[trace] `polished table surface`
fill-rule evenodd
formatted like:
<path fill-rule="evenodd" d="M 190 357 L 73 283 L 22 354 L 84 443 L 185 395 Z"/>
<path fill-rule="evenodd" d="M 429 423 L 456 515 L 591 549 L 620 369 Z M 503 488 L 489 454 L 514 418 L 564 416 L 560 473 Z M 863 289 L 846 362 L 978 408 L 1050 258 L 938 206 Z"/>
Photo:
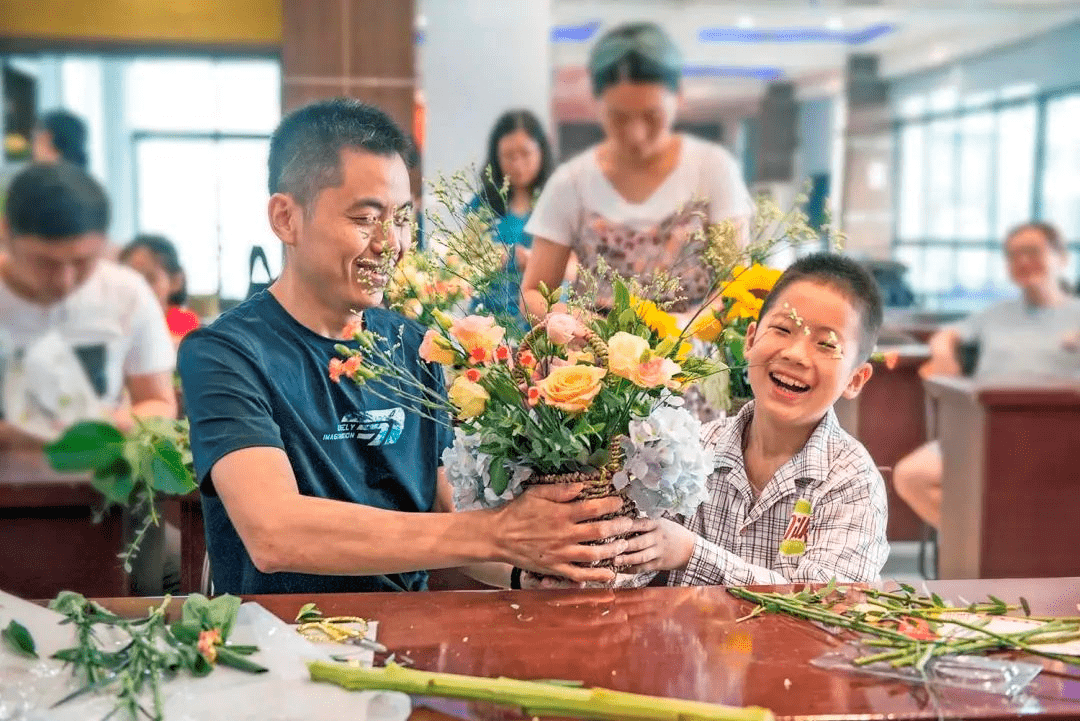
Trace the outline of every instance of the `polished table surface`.
<path fill-rule="evenodd" d="M 379 639 L 392 651 L 408 655 L 419 669 L 527 679 L 573 679 L 618 690 L 730 704 L 766 706 L 779 717 L 850 718 L 1003 718 L 1015 715 L 1017 707 L 992 695 L 943 688 L 934 700 L 922 688 L 861 675 L 825 671 L 809 665 L 811 660 L 842 645 L 845 641 L 815 626 L 786 617 L 767 615 L 737 623 L 752 607 L 718 586 L 629 590 L 438 592 L 399 594 L 249 596 L 290 623 L 302 604 L 314 601 L 326 615 L 356 615 L 379 620 Z M 1080 578 L 929 582 L 929 588 L 947 598 L 971 601 L 993 594 L 1010 602 L 1026 597 L 1034 614 L 1077 615 Z M 1030 688 L 1024 715 L 1080 719 L 1080 669 L 1050 661 Z M 464 718 L 495 718 L 491 709 L 459 702 L 425 699 L 423 703 Z M 103 599 L 104 605 L 126 615 L 141 615 L 154 599 Z M 446 717 L 417 709 L 413 719 Z"/>

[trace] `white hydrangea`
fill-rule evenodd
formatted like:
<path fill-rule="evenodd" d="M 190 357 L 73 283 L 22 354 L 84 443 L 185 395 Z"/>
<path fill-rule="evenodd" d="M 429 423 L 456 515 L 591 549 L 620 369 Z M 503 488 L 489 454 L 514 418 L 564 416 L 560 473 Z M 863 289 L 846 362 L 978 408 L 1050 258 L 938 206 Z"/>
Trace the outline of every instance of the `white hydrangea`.
<path fill-rule="evenodd" d="M 669 405 L 659 405 L 647 418 L 630 421 L 628 436 L 621 440 L 626 456 L 623 468 L 612 480 L 618 490 L 626 489 L 627 496 L 634 500 L 641 511 L 651 516 L 666 512 L 682 515 L 690 515 L 709 497 L 705 481 L 713 469 L 711 458 L 700 443 L 701 422 L 687 410 Z"/>
<path fill-rule="evenodd" d="M 455 429 L 453 445 L 443 451 L 442 462 L 448 479 L 453 489 L 453 500 L 455 508 L 460 511 L 499 507 L 520 494 L 524 483 L 532 474 L 531 468 L 514 464 L 508 465 L 509 483 L 503 493 L 497 495 L 491 487 L 490 468 L 492 457 L 478 450 L 484 439 L 478 434 L 468 434 L 459 429 Z"/>

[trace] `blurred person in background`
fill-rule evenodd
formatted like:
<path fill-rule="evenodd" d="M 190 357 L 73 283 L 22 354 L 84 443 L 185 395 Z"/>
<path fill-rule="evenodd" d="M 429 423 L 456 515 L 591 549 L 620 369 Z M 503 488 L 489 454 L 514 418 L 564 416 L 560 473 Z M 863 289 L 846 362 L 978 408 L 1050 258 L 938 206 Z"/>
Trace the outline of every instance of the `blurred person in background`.
<path fill-rule="evenodd" d="M 724 147 L 673 130 L 680 94 L 683 57 L 671 39 L 654 23 L 635 23 L 614 28 L 599 40 L 590 53 L 588 68 L 605 140 L 559 166 L 545 187 L 524 230 L 535 238 L 522 284 L 524 308 L 535 320 L 547 309 L 539 288 L 541 282 L 554 289 L 562 282 L 572 251 L 583 269 L 593 270 L 601 258 L 615 271 L 647 281 L 652 274 L 660 270 L 680 279 L 685 300 L 672 308 L 677 312 L 690 310 L 704 301 L 712 279 L 691 239 L 704 225 L 732 219 L 744 228 L 754 209 L 737 163 Z M 596 306 L 610 305 L 610 288 L 602 284 Z"/>
<path fill-rule="evenodd" d="M 46 441 L 72 422 L 84 419 L 79 412 L 94 416 L 104 413 L 123 431 L 132 428 L 135 415 L 176 417 L 176 402 L 172 381 L 175 354 L 160 306 L 144 280 L 134 271 L 104 259 L 109 212 L 107 195 L 98 183 L 74 164 L 30 164 L 13 179 L 7 198 L 4 221 L 9 246 L 0 257 L 0 330 L 4 343 L 4 420 L 0 422 L 0 448 L 42 448 Z M 121 407 L 125 391 L 129 405 Z"/>
<path fill-rule="evenodd" d="M 146 234 L 138 236 L 120 251 L 119 261 L 134 269 L 144 277 L 157 298 L 165 314 L 167 326 L 176 345 L 190 332 L 200 325 L 198 315 L 184 307 L 187 299 L 186 278 L 175 247 L 168 239 L 161 235 Z"/>
<path fill-rule="evenodd" d="M 506 247 L 508 254 L 504 277 L 486 293 L 474 299 L 473 306 L 483 305 L 486 311 L 501 318 L 522 319 L 520 312 L 522 275 L 527 267 L 531 255 L 532 237 L 525 232 L 525 226 L 532 212 L 535 198 L 543 188 L 553 168 L 553 156 L 549 142 L 538 119 L 528 109 L 509 110 L 498 118 L 489 136 L 487 158 L 481 177 L 481 191 L 470 204 L 470 209 L 489 208 L 494 217 L 497 241 Z"/>
<path fill-rule="evenodd" d="M 1006 237 L 1004 248 L 1010 278 L 1021 291 L 1020 298 L 1003 301 L 937 332 L 930 339 L 931 358 L 920 370 L 922 377 L 962 375 L 962 348 L 974 348 L 977 353 L 973 374 L 976 379 L 1019 380 L 1029 378 L 1080 378 L 1080 354 L 1077 347 L 1077 335 L 1080 331 L 1080 299 L 1067 294 L 1064 273 L 1068 264 L 1067 251 L 1061 235 L 1054 226 L 1039 221 L 1016 226 Z M 899 461 L 894 469 L 893 480 L 898 495 L 927 523 L 935 528 L 940 528 L 943 465 L 940 444 L 935 440 L 920 447 Z"/>
<path fill-rule="evenodd" d="M 65 110 L 59 109 L 43 114 L 34 131 L 32 142 L 32 155 L 34 162 L 45 163 L 68 162 L 85 170 L 88 164 L 87 145 L 88 137 L 87 126 L 81 118 Z"/>

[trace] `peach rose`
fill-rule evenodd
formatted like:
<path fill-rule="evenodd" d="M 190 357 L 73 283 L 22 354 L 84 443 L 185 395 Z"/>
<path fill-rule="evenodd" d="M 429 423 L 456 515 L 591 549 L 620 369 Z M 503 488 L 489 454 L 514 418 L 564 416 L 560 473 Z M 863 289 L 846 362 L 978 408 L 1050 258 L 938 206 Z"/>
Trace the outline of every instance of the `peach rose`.
<path fill-rule="evenodd" d="M 582 335 L 582 329 L 581 324 L 577 319 L 570 315 L 565 313 L 553 313 L 546 318 L 545 327 L 549 339 L 556 345 L 566 345 L 577 335 Z"/>
<path fill-rule="evenodd" d="M 643 358 L 648 356 L 650 350 L 648 342 L 639 336 L 621 331 L 614 334 L 608 341 L 609 360 L 608 365 L 612 373 L 619 376 L 633 381 L 637 374 L 637 370 L 641 363 Z"/>
<path fill-rule="evenodd" d="M 449 388 L 448 396 L 452 403 L 459 409 L 458 416 L 459 420 L 466 420 L 480 415 L 486 408 L 486 404 L 490 397 L 488 393 L 482 386 L 469 380 L 464 375 L 458 377 Z"/>
<path fill-rule="evenodd" d="M 505 329 L 495 324 L 495 319 L 487 316 L 470 315 L 458 320 L 454 320 L 449 329 L 449 334 L 461 343 L 467 354 L 471 356 L 475 349 L 485 350 L 484 357 L 488 357 L 504 337 Z"/>
<path fill-rule="evenodd" d="M 670 359 L 655 355 L 651 355 L 649 359 L 640 363 L 632 380 L 637 386 L 645 388 L 653 388 L 663 386 L 671 386 L 675 375 L 681 372 L 681 368 L 677 363 Z"/>
<path fill-rule="evenodd" d="M 455 360 L 455 354 L 448 340 L 435 330 L 429 329 L 425 334 L 418 351 L 421 358 L 426 361 L 447 365 L 452 365 Z"/>
<path fill-rule="evenodd" d="M 536 384 L 541 395 L 547 404 L 571 413 L 579 413 L 587 409 L 602 387 L 601 381 L 606 374 L 606 370 L 592 366 L 575 365 L 555 368 L 543 379 Z"/>

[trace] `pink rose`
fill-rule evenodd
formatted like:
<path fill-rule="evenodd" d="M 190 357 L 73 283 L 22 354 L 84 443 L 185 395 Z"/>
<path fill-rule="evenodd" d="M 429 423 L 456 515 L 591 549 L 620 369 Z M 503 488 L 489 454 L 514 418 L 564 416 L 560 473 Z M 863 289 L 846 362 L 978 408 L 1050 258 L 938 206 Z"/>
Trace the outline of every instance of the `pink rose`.
<path fill-rule="evenodd" d="M 567 313 L 553 313 L 546 318 L 545 325 L 547 334 L 552 343 L 559 345 L 567 345 L 575 336 L 583 335 L 582 323 Z"/>

